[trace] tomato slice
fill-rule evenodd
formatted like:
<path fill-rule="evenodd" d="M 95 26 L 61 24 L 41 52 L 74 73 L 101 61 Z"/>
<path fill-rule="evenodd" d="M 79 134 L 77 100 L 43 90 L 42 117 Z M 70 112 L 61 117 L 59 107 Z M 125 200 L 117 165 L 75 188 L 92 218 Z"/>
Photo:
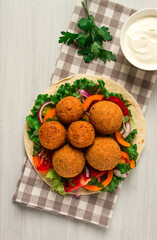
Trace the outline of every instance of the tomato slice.
<path fill-rule="evenodd" d="M 45 174 L 46 174 L 49 169 L 52 168 L 52 156 L 53 152 L 51 150 L 47 150 L 46 148 L 41 156 L 37 155 L 33 157 L 34 163 L 35 166 L 37 170 Z"/>
<path fill-rule="evenodd" d="M 48 160 L 44 157 L 40 157 L 39 164 L 38 162 L 37 169 L 38 171 L 43 170 L 50 170 L 48 169 L 52 168 L 52 163 L 50 161 L 46 161 Z"/>
<path fill-rule="evenodd" d="M 88 167 L 89 173 L 89 177 L 86 176 L 86 172 L 82 172 L 78 175 L 70 180 L 68 180 L 67 185 L 66 183 L 64 187 L 65 191 L 66 192 L 70 192 L 78 189 L 86 185 L 87 185 L 88 182 L 91 181 L 92 177 L 94 177 L 98 178 L 105 174 L 107 172 L 105 171 L 99 171 L 90 167 Z"/>
<path fill-rule="evenodd" d="M 110 96 L 108 99 L 104 98 L 103 100 L 110 101 L 116 104 L 120 107 L 122 111 L 124 116 L 129 116 L 130 117 L 129 111 L 127 107 L 123 101 L 118 97 L 114 96 Z"/>

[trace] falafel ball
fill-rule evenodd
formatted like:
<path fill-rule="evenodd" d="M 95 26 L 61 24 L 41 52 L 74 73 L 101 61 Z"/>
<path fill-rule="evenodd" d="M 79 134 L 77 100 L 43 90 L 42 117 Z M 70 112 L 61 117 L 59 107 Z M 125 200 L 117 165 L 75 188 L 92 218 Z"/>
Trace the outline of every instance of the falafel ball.
<path fill-rule="evenodd" d="M 62 124 L 56 121 L 50 121 L 41 125 L 40 129 L 39 130 L 39 139 L 42 146 L 48 149 L 49 149 L 53 150 L 58 148 L 64 144 L 66 139 L 66 130 Z"/>
<path fill-rule="evenodd" d="M 53 155 L 52 162 L 54 169 L 60 176 L 67 178 L 69 178 L 77 176 L 83 169 L 85 165 L 85 156 L 82 150 L 74 148 L 68 144 L 66 144 L 59 149 L 55 151 Z"/>
<path fill-rule="evenodd" d="M 78 148 L 84 148 L 89 146 L 94 142 L 95 136 L 95 131 L 93 127 L 89 122 L 83 121 L 75 121 L 77 122 L 72 122 L 67 131 L 67 137 L 70 143 L 74 146 Z"/>
<path fill-rule="evenodd" d="M 83 106 L 80 100 L 75 97 L 71 96 L 69 96 L 64 98 L 58 102 L 55 109 L 56 111 L 56 115 L 60 122 L 64 123 L 65 124 L 70 124 L 70 123 L 78 120 L 82 117 L 83 111 Z"/>
<path fill-rule="evenodd" d="M 86 158 L 89 164 L 94 168 L 101 171 L 113 169 L 119 162 L 121 158 L 121 150 L 118 144 L 115 140 L 110 137 L 96 137 L 94 142 L 92 146 L 89 147 L 86 154 Z"/>
<path fill-rule="evenodd" d="M 101 134 L 111 134 L 118 130 L 120 127 L 122 123 L 123 119 L 123 114 L 121 108 L 116 104 L 112 102 L 108 101 L 101 101 L 96 103 L 90 108 L 89 115 L 90 122 L 94 127 L 97 132 Z"/>

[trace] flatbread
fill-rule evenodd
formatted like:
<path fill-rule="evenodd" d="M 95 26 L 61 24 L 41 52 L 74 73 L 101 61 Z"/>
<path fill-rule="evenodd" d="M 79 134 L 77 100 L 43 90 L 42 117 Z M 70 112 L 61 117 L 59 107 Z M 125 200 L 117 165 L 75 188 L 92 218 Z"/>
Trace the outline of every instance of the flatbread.
<path fill-rule="evenodd" d="M 137 143 L 137 150 L 139 154 L 138 158 L 138 160 L 140 156 L 145 144 L 145 130 L 146 132 L 145 120 L 142 112 L 137 102 L 134 98 L 128 91 L 118 84 L 112 80 L 103 77 L 98 75 L 82 74 L 77 74 L 64 79 L 56 83 L 51 85 L 48 89 L 45 90 L 43 94 L 45 94 L 52 95 L 56 93 L 59 87 L 63 84 L 68 83 L 73 84 L 74 81 L 81 78 L 86 78 L 95 82 L 96 82 L 101 79 L 105 82 L 105 86 L 106 88 L 109 92 L 120 93 L 123 95 L 124 99 L 127 99 L 130 104 L 132 105 L 128 108 L 130 108 L 135 122 L 138 133 L 135 138 L 133 142 L 133 144 Z M 27 133 L 28 127 L 28 123 L 27 121 L 25 126 L 24 133 L 24 143 L 26 151 L 27 154 L 30 161 L 35 169 L 36 171 L 33 160 L 33 147 L 34 143 L 29 138 Z M 37 172 L 42 179 L 50 186 L 51 186 L 51 184 L 52 180 L 45 177 L 45 174 L 41 173 L 37 171 Z M 85 195 L 92 194 L 95 192 L 89 192 L 82 188 L 78 190 L 80 195 Z M 71 193 L 66 193 L 69 194 L 76 194 L 73 192 Z"/>

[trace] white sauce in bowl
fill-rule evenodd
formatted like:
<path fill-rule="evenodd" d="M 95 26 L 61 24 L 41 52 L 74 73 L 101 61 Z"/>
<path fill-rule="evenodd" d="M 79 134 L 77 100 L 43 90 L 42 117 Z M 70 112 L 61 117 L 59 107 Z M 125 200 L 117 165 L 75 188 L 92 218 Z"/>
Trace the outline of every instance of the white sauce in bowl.
<path fill-rule="evenodd" d="M 142 17 L 130 24 L 128 28 L 124 37 L 124 40 L 125 50 L 131 62 L 135 62 L 138 65 L 157 65 L 157 17 L 155 16 L 145 16 L 147 17 Z"/>

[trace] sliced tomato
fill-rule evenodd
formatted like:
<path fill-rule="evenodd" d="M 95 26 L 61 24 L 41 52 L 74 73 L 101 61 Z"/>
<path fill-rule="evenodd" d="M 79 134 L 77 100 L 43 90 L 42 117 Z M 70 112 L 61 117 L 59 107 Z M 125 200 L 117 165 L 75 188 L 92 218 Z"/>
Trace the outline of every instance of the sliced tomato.
<path fill-rule="evenodd" d="M 46 150 L 48 149 L 44 150 L 41 156 L 37 155 L 33 157 L 34 164 L 37 170 L 45 174 L 46 174 L 49 169 L 52 168 L 52 156 L 53 152 L 50 150 Z"/>
<path fill-rule="evenodd" d="M 67 183 L 64 187 L 65 192 L 70 192 L 80 188 L 85 185 L 90 181 L 90 180 L 91 179 L 86 177 L 86 173 L 85 172 L 83 173 L 83 172 L 81 173 L 77 176 L 68 181 Z"/>
<path fill-rule="evenodd" d="M 65 192 L 70 192 L 78 189 L 86 185 L 87 185 L 88 182 L 91 181 L 92 177 L 94 177 L 98 178 L 105 174 L 107 172 L 105 171 L 99 171 L 90 167 L 88 167 L 89 173 L 89 177 L 86 176 L 86 172 L 81 172 L 80 174 L 73 178 L 69 180 L 65 186 L 64 185 Z"/>
<path fill-rule="evenodd" d="M 127 107 L 123 101 L 118 97 L 114 96 L 110 96 L 108 99 L 104 98 L 103 100 L 114 102 L 116 104 L 120 107 L 122 111 L 124 116 L 129 116 L 130 117 L 129 111 Z"/>

